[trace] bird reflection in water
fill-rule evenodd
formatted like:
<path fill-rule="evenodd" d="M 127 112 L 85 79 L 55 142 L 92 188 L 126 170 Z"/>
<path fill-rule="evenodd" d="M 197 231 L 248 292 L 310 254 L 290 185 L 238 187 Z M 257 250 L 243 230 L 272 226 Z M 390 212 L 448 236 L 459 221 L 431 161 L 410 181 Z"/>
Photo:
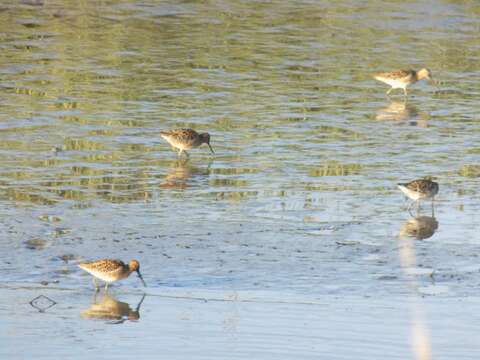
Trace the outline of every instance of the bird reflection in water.
<path fill-rule="evenodd" d="M 421 240 L 429 238 L 435 233 L 438 228 L 438 222 L 435 217 L 431 216 L 418 216 L 410 219 L 405 222 L 402 227 L 400 231 L 400 236 L 405 236 L 412 237 L 416 239 Z"/>
<path fill-rule="evenodd" d="M 428 324 L 425 308 L 422 298 L 418 294 L 419 283 L 416 276 L 411 276 L 409 270 L 417 268 L 418 264 L 416 258 L 416 246 L 417 242 L 413 239 L 424 239 L 432 236 L 435 231 L 438 227 L 438 223 L 433 215 L 433 207 L 432 210 L 432 216 L 418 216 L 408 220 L 403 226 L 398 237 L 398 252 L 401 267 L 405 277 L 405 284 L 410 293 L 408 301 L 410 312 L 410 335 L 413 358 L 416 360 L 432 360 L 432 349 L 430 331 Z"/>
<path fill-rule="evenodd" d="M 399 234 L 401 238 L 410 237 L 419 240 L 427 239 L 434 235 L 438 228 L 439 224 L 435 217 L 433 204 L 432 204 L 430 216 L 422 215 L 417 211 L 416 215 L 414 215 L 409 211 L 411 218 L 406 221 L 402 226 Z"/>
<path fill-rule="evenodd" d="M 92 305 L 81 313 L 81 316 L 85 318 L 100 320 L 106 320 L 113 324 L 121 324 L 127 320 L 134 321 L 138 321 L 140 317 L 140 308 L 145 298 L 146 294 L 143 295 L 134 311 L 128 303 L 119 301 L 111 295 L 107 293 L 104 294 L 98 302 L 97 299 L 97 293 L 95 293 Z"/>
<path fill-rule="evenodd" d="M 210 163 L 207 168 L 208 169 L 203 169 L 193 166 L 188 159 L 182 159 L 174 161 L 167 175 L 160 185 L 160 187 L 165 188 L 169 188 L 184 189 L 188 187 L 188 181 L 192 176 L 197 175 L 205 175 L 209 173 Z"/>
<path fill-rule="evenodd" d="M 416 106 L 410 104 L 406 101 L 392 101 L 389 105 L 385 107 L 378 110 L 375 119 L 379 121 L 408 121 L 410 125 L 416 126 L 424 128 L 428 126 L 427 121 L 429 117 L 428 113 L 424 112 L 419 112 Z"/>

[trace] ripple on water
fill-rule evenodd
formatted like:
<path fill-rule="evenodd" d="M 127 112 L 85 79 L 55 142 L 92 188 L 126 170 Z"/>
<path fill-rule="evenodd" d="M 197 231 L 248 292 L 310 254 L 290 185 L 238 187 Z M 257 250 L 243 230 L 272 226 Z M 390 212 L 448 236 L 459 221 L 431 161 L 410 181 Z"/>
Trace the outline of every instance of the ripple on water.
<path fill-rule="evenodd" d="M 3 63 L 0 120 L 0 206 L 5 224 L 2 260 L 10 255 L 12 243 L 34 257 L 33 265 L 15 268 L 26 277 L 48 258 L 62 254 L 128 257 L 129 251 L 142 256 L 146 271 L 157 275 L 156 259 L 168 254 L 163 275 L 180 283 L 187 275 L 204 280 L 203 287 L 226 285 L 241 288 L 262 288 L 321 294 L 333 288 L 340 294 L 405 294 L 409 288 L 405 286 L 397 248 L 399 239 L 412 240 L 419 261 L 434 271 L 444 262 L 470 266 L 478 243 L 475 228 L 478 158 L 478 104 L 474 81 L 479 58 L 476 9 L 471 3 L 461 7 L 435 4 L 436 17 L 424 22 L 420 5 L 384 4 L 384 17 L 378 19 L 376 6 L 319 2 L 256 4 L 227 2 L 213 8 L 210 3 L 146 3 L 98 4 L 89 9 L 46 2 L 38 6 L 13 4 L 0 11 Z M 384 98 L 384 89 L 372 79 L 370 73 L 405 66 L 397 62 L 399 50 L 415 56 L 410 59 L 412 67 L 429 66 L 442 83 L 440 92 L 435 93 L 428 85 L 416 84 L 406 102 L 402 97 Z M 441 185 L 434 216 L 427 210 L 410 220 L 394 184 L 427 175 L 436 176 Z M 180 159 L 158 135 L 160 130 L 187 126 L 212 133 L 215 157 L 202 147 L 191 151 L 190 159 Z M 471 280 L 450 281 L 448 294 L 471 293 Z M 75 284 L 70 273 L 56 275 L 69 286 Z M 417 29 L 415 42 L 411 42 L 411 28 Z M 376 281 L 381 276 L 393 276 L 389 281 Z M 459 51 L 449 51 L 447 44 L 454 44 Z M 184 240 L 190 248 L 174 246 Z M 15 277 L 15 269 L 5 276 Z M 464 19 L 453 25 L 451 19 Z"/>

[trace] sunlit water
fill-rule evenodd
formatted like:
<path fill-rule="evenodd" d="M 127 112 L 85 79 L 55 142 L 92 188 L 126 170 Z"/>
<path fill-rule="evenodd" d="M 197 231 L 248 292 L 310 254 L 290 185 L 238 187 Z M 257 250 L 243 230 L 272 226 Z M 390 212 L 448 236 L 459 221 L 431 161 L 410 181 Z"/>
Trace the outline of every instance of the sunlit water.
<path fill-rule="evenodd" d="M 74 265 L 80 260 L 107 257 L 139 260 L 150 293 L 158 295 L 165 291 L 267 291 L 279 298 L 293 293 L 296 299 L 317 299 L 328 296 L 398 299 L 414 294 L 444 298 L 459 298 L 479 293 L 478 197 L 480 110 L 478 30 L 480 26 L 480 6 L 474 2 L 341 2 L 137 2 L 87 3 L 71 1 L 28 1 L 0 6 L 1 47 L 0 68 L 0 259 L 3 286 L 47 282 L 50 288 L 91 290 L 90 278 Z M 415 222 L 406 210 L 406 203 L 395 184 L 428 175 L 436 177 L 440 185 L 433 219 Z M 371 79 L 371 73 L 404 68 L 428 67 L 440 84 L 440 91 L 424 82 L 411 87 L 408 102 L 404 102 L 400 91 L 390 100 L 384 96 L 388 87 Z M 190 152 L 190 159 L 180 159 L 158 135 L 162 129 L 190 127 L 211 133 L 214 157 L 205 146 Z M 404 264 L 399 256 L 400 240 L 414 234 L 415 261 Z M 121 291 L 141 286 L 133 276 L 118 286 Z M 421 216 L 432 217 L 430 204 L 422 204 Z"/>

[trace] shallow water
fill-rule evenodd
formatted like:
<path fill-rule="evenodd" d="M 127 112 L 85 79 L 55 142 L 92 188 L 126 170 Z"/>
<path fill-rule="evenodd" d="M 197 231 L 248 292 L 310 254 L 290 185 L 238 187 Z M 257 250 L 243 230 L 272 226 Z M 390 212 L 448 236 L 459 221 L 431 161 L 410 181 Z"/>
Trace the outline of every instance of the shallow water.
<path fill-rule="evenodd" d="M 82 292 L 43 290 L 48 296 L 62 298 L 62 302 L 42 314 L 22 303 L 28 301 L 28 295 L 17 290 L 2 290 L 2 294 L 16 314 L 25 313 L 29 316 L 12 317 L 3 323 L 10 327 L 1 353 L 22 358 L 34 353 L 37 358 L 51 358 L 51 354 L 65 358 L 78 358 L 89 356 L 108 358 L 130 358 L 132 353 L 141 358 L 154 358 L 152 354 L 173 359 L 193 358 L 198 359 L 224 358 L 241 359 L 252 357 L 270 359 L 288 359 L 294 357 L 305 359 L 332 358 L 339 359 L 370 359 L 374 358 L 409 359 L 412 353 L 416 359 L 426 359 L 425 355 L 435 355 L 435 359 L 476 359 L 477 336 L 460 336 L 476 332 L 477 328 L 473 323 L 478 316 L 470 314 L 468 309 L 479 308 L 479 299 L 452 300 L 431 298 L 425 300 L 428 309 L 426 313 L 413 312 L 417 315 L 415 325 L 411 328 L 412 318 L 409 314 L 415 307 L 415 301 L 407 298 L 366 299 L 353 296 L 342 299 L 329 297 L 315 301 L 290 296 L 279 299 L 278 294 L 230 292 L 219 294 L 197 291 L 198 299 L 186 293 L 173 297 L 165 293 L 161 296 L 147 295 L 138 309 L 137 305 L 142 301 L 142 294 L 125 293 L 107 298 L 99 295 L 94 306 L 92 295 Z M 430 332 L 425 329 L 418 318 L 429 316 Z M 411 347 L 410 340 L 413 336 L 418 339 Z M 471 321 L 451 321 L 469 317 Z M 123 312 L 123 318 L 117 317 Z"/>
<path fill-rule="evenodd" d="M 478 82 L 480 6 L 473 2 L 341 2 L 177 2 L 127 1 L 95 4 L 70 1 L 26 2 L 0 5 L 1 48 L 0 147 L 0 258 L 3 293 L 16 289 L 27 302 L 47 289 L 81 289 L 81 297 L 90 296 L 91 280 L 75 266 L 80 260 L 107 257 L 140 260 L 150 297 L 166 292 L 269 292 L 281 300 L 293 294 L 296 299 L 328 299 L 347 303 L 361 297 L 378 298 L 396 308 L 406 296 L 430 296 L 458 307 L 458 300 L 477 295 L 480 239 L 477 234 L 480 111 Z M 428 66 L 440 85 L 440 91 L 425 83 L 412 86 L 407 103 L 399 93 L 390 100 L 385 97 L 386 86 L 372 80 L 371 73 L 406 67 L 418 68 Z M 433 220 L 429 203 L 422 206 L 421 218 L 413 221 L 395 184 L 430 174 L 441 184 Z M 191 151 L 190 159 L 180 159 L 159 136 L 159 130 L 186 126 L 211 133 L 215 157 L 204 147 Z M 78 301 L 60 291 L 53 309 Z M 117 286 L 119 292 L 141 286 L 134 277 Z M 159 319 L 160 314 L 152 307 L 138 324 L 149 326 L 145 319 Z M 0 307 L 0 319 L 11 319 L 11 306 Z M 29 320 L 32 314 L 22 311 L 14 315 Z M 65 315 L 74 325 L 86 320 Z M 39 331 L 37 321 L 31 322 L 31 332 Z M 314 333 L 322 337 L 327 330 L 315 328 Z M 453 357 L 467 358 L 468 351 Z M 51 327 L 58 323 L 58 318 L 51 318 Z M 460 324 L 471 320 L 460 316 Z M 475 301 L 468 303 L 474 313 Z"/>

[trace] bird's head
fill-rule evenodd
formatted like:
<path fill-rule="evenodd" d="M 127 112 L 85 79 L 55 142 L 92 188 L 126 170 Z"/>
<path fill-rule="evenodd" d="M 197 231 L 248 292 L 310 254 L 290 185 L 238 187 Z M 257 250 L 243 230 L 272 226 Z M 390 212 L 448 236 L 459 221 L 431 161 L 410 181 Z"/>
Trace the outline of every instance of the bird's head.
<path fill-rule="evenodd" d="M 134 272 L 135 271 L 142 282 L 142 283 L 146 288 L 146 284 L 140 272 L 140 265 L 138 261 L 136 260 L 131 260 L 128 265 L 130 272 Z"/>
<path fill-rule="evenodd" d="M 214 152 L 210 144 L 210 137 L 209 133 L 201 133 L 200 136 L 202 143 L 206 143 L 209 147 L 212 153 L 214 153 Z"/>

